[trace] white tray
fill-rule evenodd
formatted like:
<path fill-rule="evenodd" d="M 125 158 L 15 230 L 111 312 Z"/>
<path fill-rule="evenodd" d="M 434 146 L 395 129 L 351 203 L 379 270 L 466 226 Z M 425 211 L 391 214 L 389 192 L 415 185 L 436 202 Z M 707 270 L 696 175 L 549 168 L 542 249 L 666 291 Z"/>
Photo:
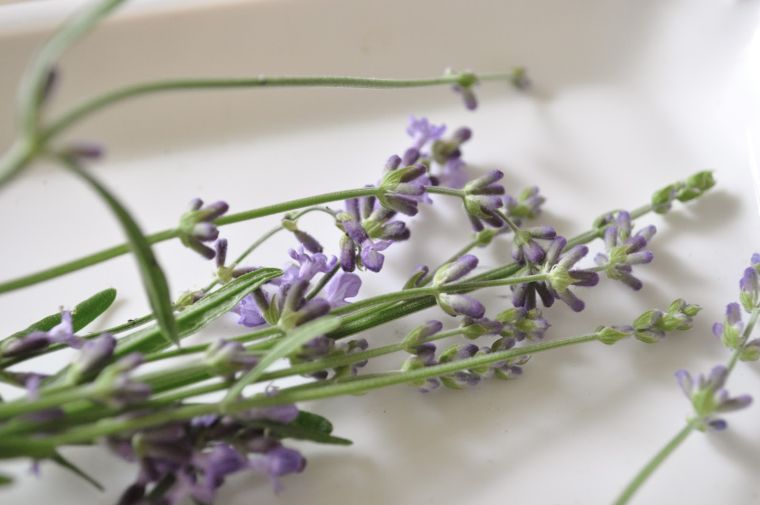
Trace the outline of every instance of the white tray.
<path fill-rule="evenodd" d="M 406 147 L 404 128 L 409 113 L 475 130 L 465 156 L 477 168 L 505 168 L 508 192 L 537 183 L 549 198 L 543 219 L 569 235 L 582 231 L 602 211 L 645 204 L 654 189 L 703 168 L 714 168 L 719 184 L 706 198 L 663 217 L 645 217 L 659 228 L 653 265 L 639 269 L 647 285 L 639 294 L 608 282 L 582 294 L 589 308 L 578 317 L 562 306 L 546 311 L 553 324 L 549 339 L 589 331 L 598 323 L 623 324 L 642 311 L 682 296 L 705 307 L 694 330 L 651 347 L 631 340 L 610 348 L 592 344 L 536 356 L 521 379 L 508 383 L 492 381 L 471 390 L 421 395 L 408 386 L 308 405 L 333 420 L 337 433 L 356 441 L 350 449 L 302 445 L 310 464 L 302 475 L 285 478 L 285 491 L 275 499 L 265 479 L 249 475 L 234 477 L 218 499 L 223 504 L 437 503 L 608 504 L 646 460 L 681 426 L 690 409 L 671 375 L 678 367 L 702 372 L 727 357 L 709 328 L 737 296 L 737 281 L 751 253 L 759 249 L 756 165 L 760 111 L 758 71 L 757 2 L 510 1 L 264 1 L 194 2 L 191 10 L 175 3 L 146 2 L 106 23 L 67 56 L 54 111 L 122 83 L 181 76 L 240 76 L 264 74 L 337 74 L 410 77 L 438 75 L 446 66 L 492 72 L 525 63 L 537 86 L 527 97 L 496 84 L 480 86 L 481 109 L 469 114 L 447 88 L 394 91 L 345 90 L 269 90 L 190 93 L 146 98 L 102 113 L 78 126 L 67 138 L 103 141 L 109 156 L 96 170 L 128 203 L 146 229 L 171 227 L 190 198 L 227 199 L 235 210 L 375 182 L 387 156 Z M 12 277 L 122 241 L 121 233 L 104 207 L 75 179 L 41 163 L 0 193 L 0 279 Z M 760 458 L 760 406 L 729 416 L 729 432 L 692 436 L 642 490 L 635 503 L 754 503 L 760 491 L 756 474 Z M 144 313 L 146 306 L 131 258 L 120 259 L 0 298 L 0 336 L 107 286 L 118 287 L 121 300 L 107 323 Z M 135 472 L 104 451 L 74 450 L 67 454 L 106 483 L 109 492 L 100 494 L 59 469 L 43 464 L 41 481 L 26 475 L 27 461 L 0 466 L 20 476 L 20 484 L 0 495 L 2 503 L 110 504 Z M 0 147 L 12 141 L 14 90 L 23 65 L 70 3 L 41 1 L 0 7 Z M 389 250 L 387 273 L 367 279 L 366 295 L 396 287 L 416 263 L 437 263 L 469 239 L 466 221 L 457 209 L 441 200 L 415 220 L 416 241 Z M 175 292 L 207 281 L 211 267 L 173 243 L 157 247 Z M 757 364 L 738 366 L 729 390 L 760 396 Z M 274 221 L 268 220 L 224 228 L 234 250 L 239 250 Z M 263 248 L 255 263 L 280 266 L 291 241 L 283 236 Z M 397 337 L 430 312 L 368 334 L 372 345 Z M 506 247 L 481 254 L 485 267 L 507 259 Z M 488 304 L 493 310 L 509 302 L 495 290 Z M 322 219 L 314 218 L 311 229 L 335 236 Z M 45 366 L 61 365 L 63 357 L 48 358 Z M 217 330 L 234 331 L 232 319 Z"/>

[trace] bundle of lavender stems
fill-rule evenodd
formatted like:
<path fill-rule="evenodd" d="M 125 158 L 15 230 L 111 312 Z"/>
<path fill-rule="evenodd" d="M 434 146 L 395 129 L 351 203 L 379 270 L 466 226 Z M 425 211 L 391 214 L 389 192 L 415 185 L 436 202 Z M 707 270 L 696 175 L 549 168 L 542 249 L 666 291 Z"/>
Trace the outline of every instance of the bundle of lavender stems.
<path fill-rule="evenodd" d="M 529 89 L 530 81 L 522 67 L 503 74 L 448 73 L 435 79 L 408 80 L 320 77 L 161 81 L 117 90 L 74 107 L 54 122 L 43 120 L 60 74 L 56 63 L 62 52 L 122 1 L 106 0 L 90 5 L 60 30 L 32 63 L 21 87 L 19 137 L 0 162 L 0 183 L 6 184 L 41 158 L 51 159 L 78 177 L 108 204 L 128 241 L 78 259 L 0 283 L 0 293 L 7 293 L 127 254 L 134 256 L 152 312 L 101 332 L 86 332 L 86 327 L 108 312 L 117 295 L 114 289 L 105 289 L 0 340 L 0 379 L 18 392 L 0 403 L 0 459 L 26 458 L 35 472 L 43 472 L 46 464 L 58 464 L 95 486 L 100 485 L 59 451 L 70 446 L 105 446 L 117 457 L 134 463 L 134 482 L 118 496 L 117 504 L 178 504 L 190 500 L 211 505 L 228 476 L 242 472 L 254 474 L 278 492 L 286 476 L 306 471 L 308 454 L 292 447 L 292 440 L 349 446 L 350 441 L 334 434 L 330 420 L 301 408 L 304 402 L 405 384 L 425 394 L 475 387 L 482 381 L 518 379 L 532 355 L 582 343 L 613 344 L 628 337 L 653 345 L 671 333 L 689 330 L 701 307 L 679 298 L 666 307 L 652 308 L 633 320 L 590 324 L 588 333 L 556 339 L 546 337 L 550 324 L 541 311 L 557 302 L 578 313 L 585 309 L 581 294 L 604 280 L 620 283 L 621 289 L 642 289 L 635 272 L 655 259 L 650 245 L 657 231 L 645 218 L 701 197 L 716 183 L 708 170 L 657 189 L 640 207 L 603 212 L 585 233 L 567 238 L 552 226 L 533 224 L 546 201 L 537 186 L 507 192 L 499 170 L 479 173 L 465 161 L 465 148 L 474 132 L 465 127 L 452 130 L 423 118 L 410 118 L 408 149 L 378 161 L 378 178 L 366 186 L 306 197 L 234 213 L 224 201 L 208 203 L 195 197 L 172 229 L 145 235 L 122 202 L 89 171 L 104 149 L 91 143 L 57 144 L 58 134 L 88 115 L 120 101 L 157 91 L 199 88 L 325 85 L 392 88 L 450 85 L 470 110 L 477 107 L 475 87 L 487 81 L 510 82 L 519 92 Z M 758 281 L 760 255 L 755 254 L 740 281 L 740 303 L 731 303 L 713 330 L 731 352 L 730 361 L 695 379 L 685 370 L 675 375 L 695 410 L 681 431 L 637 474 L 615 503 L 626 504 L 645 480 L 691 432 L 727 428 L 721 414 L 750 405 L 749 395 L 730 396 L 724 385 L 737 362 L 759 359 L 760 341 L 750 339 L 760 308 Z M 377 296 L 362 296 L 362 283 L 368 276 L 383 275 L 397 243 L 415 239 L 419 209 L 442 199 L 458 200 L 473 229 L 462 231 L 462 243 L 436 265 L 421 265 L 409 273 L 406 283 Z M 177 239 L 214 272 L 208 286 L 173 296 L 152 248 L 154 243 Z M 399 321 L 434 306 L 438 316 L 413 328 L 392 344 L 377 346 L 367 338 L 367 330 Z M 223 226 L 273 215 L 281 216 L 277 226 L 246 244 L 231 244 L 223 236 Z M 290 234 L 291 244 L 279 265 L 260 265 L 256 260 L 257 248 L 277 233 Z M 302 225 L 301 216 L 322 212 L 339 231 L 339 241 L 329 244 Z M 240 328 L 238 335 L 188 344 L 186 340 L 224 318 L 233 318 Z M 35 358 L 73 347 L 76 358 L 60 369 L 28 371 Z M 479 251 L 492 246 L 511 250 L 511 261 L 477 273 Z M 369 360 L 391 354 L 397 356 L 395 367 L 377 374 L 363 371 Z M 484 289 L 505 294 L 498 311 L 488 311 L 478 298 Z M 234 247 L 244 251 L 233 260 L 229 252 Z M 751 318 L 744 326 L 742 310 Z"/>

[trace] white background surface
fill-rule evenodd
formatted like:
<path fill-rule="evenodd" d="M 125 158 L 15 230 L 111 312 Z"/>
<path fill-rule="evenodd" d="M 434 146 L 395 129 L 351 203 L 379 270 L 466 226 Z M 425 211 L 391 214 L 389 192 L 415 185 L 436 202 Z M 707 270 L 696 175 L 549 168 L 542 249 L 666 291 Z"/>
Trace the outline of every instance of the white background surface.
<path fill-rule="evenodd" d="M 608 504 L 643 463 L 679 428 L 690 409 L 671 376 L 678 367 L 702 372 L 728 356 L 708 330 L 737 295 L 738 279 L 751 253 L 760 248 L 754 174 L 760 100 L 748 90 L 758 89 L 757 1 L 411 2 L 346 2 L 322 0 L 235 2 L 175 13 L 135 10 L 98 30 L 74 50 L 63 64 L 63 82 L 53 112 L 120 83 L 167 77 L 314 73 L 412 77 L 437 75 L 447 66 L 488 72 L 525 63 L 537 85 L 530 95 L 519 95 L 498 84 L 480 86 L 481 109 L 469 114 L 447 88 L 395 91 L 342 90 L 244 91 L 153 97 L 108 111 L 82 124 L 69 138 L 103 141 L 110 156 L 96 171 L 127 202 L 147 230 L 171 227 L 190 198 L 227 199 L 235 210 L 375 182 L 387 156 L 406 147 L 404 129 L 409 113 L 475 130 L 464 154 L 475 169 L 504 168 L 508 192 L 537 183 L 549 198 L 543 220 L 568 235 L 583 231 L 601 211 L 645 204 L 653 190 L 703 168 L 713 168 L 719 185 L 708 196 L 663 218 L 646 217 L 661 230 L 653 244 L 656 262 L 639 270 L 647 285 L 639 294 L 609 282 L 581 293 L 589 308 L 577 316 L 561 305 L 546 312 L 553 324 L 549 339 L 585 332 L 602 323 L 625 324 L 642 311 L 682 296 L 705 307 L 694 330 L 650 347 L 632 340 L 610 348 L 593 344 L 536 355 L 519 381 L 486 383 L 472 390 L 421 395 L 406 386 L 307 406 L 332 418 L 338 434 L 356 441 L 351 449 L 301 445 L 310 462 L 304 474 L 285 479 L 286 491 L 274 498 L 264 479 L 248 475 L 232 479 L 219 503 L 445 503 Z M 0 277 L 8 279 L 121 241 L 121 233 L 106 210 L 79 182 L 41 163 L 0 193 Z M 730 430 L 722 434 L 694 434 L 646 485 L 634 503 L 759 503 L 760 495 L 756 474 L 760 459 L 760 405 L 729 417 Z M 121 300 L 103 325 L 144 313 L 145 304 L 131 258 L 123 258 L 0 298 L 0 334 L 10 333 L 62 305 L 71 305 L 107 285 L 118 288 Z M 21 484 L 1 495 L 1 503 L 108 504 L 134 473 L 104 451 L 70 451 L 70 456 L 109 485 L 104 496 L 55 468 L 44 465 L 42 481 L 26 475 L 27 462 L 0 465 L 20 477 Z M 411 243 L 390 248 L 384 274 L 367 278 L 366 295 L 396 288 L 416 263 L 437 264 L 469 239 L 469 229 L 459 210 L 440 201 L 416 218 Z M 13 92 L 23 65 L 44 36 L 29 8 L 42 12 L 51 2 L 0 8 L 0 146 L 9 145 L 13 129 Z M 205 283 L 211 267 L 173 243 L 157 247 L 175 293 Z M 224 230 L 236 254 L 274 220 L 235 225 Z M 760 396 L 757 364 L 738 366 L 729 389 Z M 283 235 L 263 248 L 254 262 L 280 266 L 292 241 Z M 433 311 L 368 334 L 373 346 L 392 340 Z M 483 268 L 508 260 L 508 246 L 501 244 L 481 254 Z M 494 290 L 487 304 L 493 312 L 510 302 Z M 335 236 L 321 218 L 312 218 L 309 229 Z M 236 330 L 232 318 L 215 329 L 224 335 Z M 63 362 L 60 356 L 37 366 L 53 367 Z M 393 358 L 376 367 L 397 365 Z"/>

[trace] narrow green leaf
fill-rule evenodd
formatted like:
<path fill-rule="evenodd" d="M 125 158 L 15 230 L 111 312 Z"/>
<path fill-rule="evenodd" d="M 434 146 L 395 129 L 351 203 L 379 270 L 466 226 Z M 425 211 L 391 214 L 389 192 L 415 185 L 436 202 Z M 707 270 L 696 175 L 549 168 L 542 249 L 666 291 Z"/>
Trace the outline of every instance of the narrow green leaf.
<path fill-rule="evenodd" d="M 115 299 L 117 292 L 112 287 L 99 292 L 76 305 L 72 312 L 72 318 L 73 330 L 76 332 L 85 327 L 105 312 L 111 306 Z M 48 331 L 61 322 L 61 312 L 44 317 L 26 328 L 7 337 L 8 339 L 17 338 L 28 334 L 34 331 Z"/>
<path fill-rule="evenodd" d="M 104 486 L 98 482 L 98 481 L 76 465 L 56 451 L 54 455 L 50 459 L 60 466 L 70 471 L 90 484 L 101 492 L 105 490 Z"/>
<path fill-rule="evenodd" d="M 177 315 L 177 327 L 180 338 L 193 334 L 214 320 L 227 313 L 239 303 L 242 298 L 268 281 L 280 275 L 282 270 L 271 268 L 262 268 L 241 276 L 205 297 Z M 154 352 L 166 347 L 165 342 L 161 337 L 161 330 L 159 326 L 153 325 L 126 336 L 120 340 L 116 352 L 116 356 L 122 356 L 131 352 Z"/>
<path fill-rule="evenodd" d="M 272 434 L 281 438 L 288 438 L 311 441 L 319 443 L 339 445 L 352 445 L 353 441 L 340 437 L 332 436 L 329 432 L 325 432 L 318 426 L 313 426 L 308 420 L 305 424 L 299 423 L 301 417 L 299 413 L 299 418 L 288 424 L 282 424 L 270 421 L 253 421 L 247 424 L 254 426 L 266 428 L 272 432 Z"/>
<path fill-rule="evenodd" d="M 55 447 L 51 444 L 43 439 L 35 438 L 13 437 L 3 437 L 0 441 L 0 459 L 7 459 L 23 457 L 28 457 L 36 459 L 43 459 L 52 457 L 55 452 Z"/>
<path fill-rule="evenodd" d="M 318 431 L 324 434 L 331 434 L 333 431 L 333 425 L 328 419 L 320 415 L 311 412 L 300 410 L 297 417 L 293 423 L 306 429 L 314 431 Z"/>
<path fill-rule="evenodd" d="M 88 183 L 110 208 L 125 232 L 131 250 L 138 264 L 141 277 L 151 307 L 164 337 L 175 344 L 179 345 L 179 337 L 167 280 L 144 234 L 124 206 L 95 178 L 82 167 L 72 157 L 63 157 L 62 160 L 66 166 Z"/>
<path fill-rule="evenodd" d="M 14 479 L 10 476 L 9 475 L 0 473 L 0 487 L 7 486 L 13 483 Z"/>
<path fill-rule="evenodd" d="M 253 383 L 276 361 L 291 354 L 300 348 L 303 344 L 316 337 L 337 329 L 341 323 L 341 319 L 337 317 L 328 315 L 307 323 L 290 331 L 266 354 L 262 358 L 257 365 L 243 376 L 235 385 L 231 387 L 222 404 L 227 404 L 235 402 L 246 386 Z"/>

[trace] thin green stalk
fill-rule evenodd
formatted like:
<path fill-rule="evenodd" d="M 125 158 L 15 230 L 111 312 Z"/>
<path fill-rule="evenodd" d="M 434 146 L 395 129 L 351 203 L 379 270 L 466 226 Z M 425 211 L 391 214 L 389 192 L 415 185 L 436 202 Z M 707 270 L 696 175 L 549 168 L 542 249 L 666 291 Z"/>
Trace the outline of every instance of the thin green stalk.
<path fill-rule="evenodd" d="M 614 503 L 614 505 L 623 505 L 627 503 L 634 494 L 646 481 L 659 466 L 687 437 L 698 425 L 700 419 L 692 419 L 685 425 L 679 433 L 670 440 L 632 480 Z M 751 335 L 760 315 L 760 307 L 756 307 L 752 312 L 749 321 L 742 334 L 741 344 L 732 353 L 730 358 L 726 366 L 727 372 L 725 380 L 727 381 L 737 362 L 745 344 Z"/>
<path fill-rule="evenodd" d="M 48 74 L 70 46 L 89 32 L 96 24 L 126 0 L 104 0 L 89 5 L 77 13 L 64 24 L 43 46 L 27 68 L 20 84 L 18 101 L 20 123 L 22 131 L 26 137 L 33 137 L 37 131 L 40 103 Z M 4 180 L 0 174 L 0 181 Z"/>
<path fill-rule="evenodd" d="M 153 320 L 153 314 L 148 314 L 137 318 L 130 319 L 126 322 L 107 328 L 103 330 L 88 334 L 87 337 L 94 337 L 106 333 L 117 334 L 129 330 L 147 323 Z"/>
<path fill-rule="evenodd" d="M 638 473 L 615 501 L 613 505 L 626 505 L 641 486 L 667 458 L 671 454 L 677 449 L 696 428 L 696 421 L 691 421 L 686 424 Z"/>
<path fill-rule="evenodd" d="M 297 364 L 286 368 L 265 373 L 261 376 L 257 382 L 267 382 L 286 377 L 298 375 L 304 375 L 321 371 L 338 368 L 382 356 L 402 351 L 405 347 L 404 342 L 398 342 L 356 353 L 330 357 L 315 361 Z M 225 382 L 209 385 L 199 386 L 159 396 L 156 400 L 159 404 L 166 404 L 225 389 L 230 385 Z M 440 332 L 420 342 L 432 342 L 462 334 L 462 328 L 457 328 L 451 330 Z"/>
<path fill-rule="evenodd" d="M 364 196 L 371 196 L 377 193 L 377 188 L 360 188 L 329 193 L 293 200 L 223 216 L 215 221 L 216 225 L 223 226 L 247 220 L 254 219 L 310 206 Z M 25 287 L 91 266 L 125 254 L 130 251 L 128 244 L 122 244 L 49 268 L 0 283 L 0 293 L 4 293 Z M 179 235 L 177 229 L 169 229 L 145 236 L 149 244 L 153 244 L 175 238 Z"/>
<path fill-rule="evenodd" d="M 591 334 L 544 342 L 516 349 L 507 350 L 404 372 L 392 372 L 335 384 L 320 384 L 316 387 L 305 389 L 287 388 L 272 396 L 260 395 L 230 404 L 226 409 L 228 413 L 240 412 L 256 407 L 315 400 L 344 395 L 354 395 L 389 386 L 417 381 L 438 376 L 451 374 L 459 371 L 481 367 L 520 356 L 597 340 L 598 334 Z M 58 447 L 64 445 L 88 442 L 104 436 L 151 427 L 174 421 L 180 421 L 207 414 L 219 413 L 219 404 L 201 404 L 184 406 L 150 415 L 131 419 L 117 418 L 93 423 L 42 439 L 23 439 L 25 450 L 31 451 L 46 447 Z M 14 441 L 3 439 L 0 443 L 0 452 L 4 451 L 6 443 L 14 449 L 20 446 Z"/>
<path fill-rule="evenodd" d="M 462 74 L 452 74 L 435 78 L 417 79 L 385 79 L 339 76 L 262 76 L 250 78 L 192 79 L 181 79 L 142 83 L 115 90 L 88 100 L 74 107 L 42 132 L 42 139 L 46 141 L 85 118 L 96 112 L 116 103 L 146 95 L 175 91 L 189 91 L 196 90 L 275 87 L 327 87 L 381 89 L 391 89 L 424 87 L 455 84 L 462 79 Z M 513 77 L 513 73 L 478 74 L 479 81 L 510 81 Z"/>

